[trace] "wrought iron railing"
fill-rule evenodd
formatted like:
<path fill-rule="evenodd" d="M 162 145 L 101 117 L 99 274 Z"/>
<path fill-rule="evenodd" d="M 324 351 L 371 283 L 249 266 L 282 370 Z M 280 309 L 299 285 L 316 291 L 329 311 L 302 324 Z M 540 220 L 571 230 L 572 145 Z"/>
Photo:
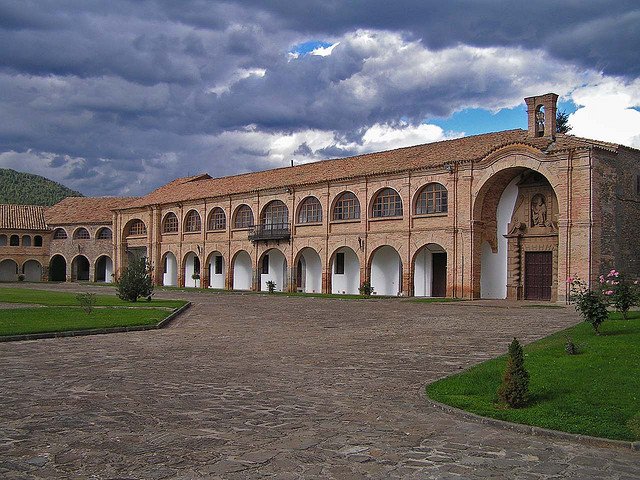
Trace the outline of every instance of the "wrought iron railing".
<path fill-rule="evenodd" d="M 270 240 L 285 240 L 290 238 L 291 232 L 290 223 L 270 223 L 268 224 L 263 224 L 255 225 L 250 231 L 248 237 L 252 242 Z"/>

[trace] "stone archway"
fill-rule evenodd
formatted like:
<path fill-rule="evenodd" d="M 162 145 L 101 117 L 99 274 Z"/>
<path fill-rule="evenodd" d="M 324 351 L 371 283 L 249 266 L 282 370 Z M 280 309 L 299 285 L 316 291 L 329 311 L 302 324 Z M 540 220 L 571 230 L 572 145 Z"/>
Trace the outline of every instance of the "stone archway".
<path fill-rule="evenodd" d="M 420 248 L 416 254 L 413 261 L 414 269 L 414 276 L 413 283 L 415 297 L 445 297 L 447 292 L 447 254 L 443 247 L 438 244 L 433 243 L 429 243 Z"/>
<path fill-rule="evenodd" d="M 225 289 L 226 267 L 222 253 L 218 251 L 215 251 L 210 254 L 207 264 L 209 279 L 209 288 L 220 289 Z"/>
<path fill-rule="evenodd" d="M 10 282 L 17 281 L 18 277 L 18 265 L 14 260 L 10 259 L 5 259 L 0 262 L 0 281 L 6 282 Z"/>
<path fill-rule="evenodd" d="M 285 255 L 278 248 L 272 248 L 264 252 L 260 258 L 259 265 L 259 276 L 260 280 L 259 285 L 261 291 L 268 291 L 268 287 L 267 282 L 271 281 L 275 283 L 275 291 L 287 291 L 288 286 L 287 263 Z"/>
<path fill-rule="evenodd" d="M 83 255 L 77 255 L 72 261 L 71 267 L 72 269 L 72 281 L 90 281 L 90 263 L 88 259 Z"/>
<path fill-rule="evenodd" d="M 178 286 L 178 264 L 176 256 L 172 252 L 168 252 L 164 254 L 162 263 L 163 267 L 163 271 L 162 282 L 163 286 Z"/>
<path fill-rule="evenodd" d="M 184 283 L 184 287 L 190 287 L 195 288 L 200 287 L 201 283 L 201 270 L 200 259 L 194 252 L 190 252 L 185 255 L 183 263 Z"/>
<path fill-rule="evenodd" d="M 251 290 L 252 286 L 253 272 L 251 257 L 248 252 L 244 250 L 241 250 L 235 254 L 231 263 L 233 271 L 232 284 L 232 289 L 237 290 Z"/>
<path fill-rule="evenodd" d="M 22 272 L 25 276 L 25 281 L 32 282 L 40 282 L 42 279 L 42 265 L 36 260 L 31 259 L 25 262 L 22 267 Z"/>
<path fill-rule="evenodd" d="M 110 257 L 106 255 L 102 255 L 96 260 L 94 270 L 94 281 L 100 283 L 111 283 L 113 280 L 112 276 L 113 272 L 113 263 Z"/>
<path fill-rule="evenodd" d="M 336 294 L 358 294 L 360 285 L 360 261 L 354 250 L 346 246 L 337 249 L 333 254 L 331 260 L 331 293 Z"/>
<path fill-rule="evenodd" d="M 389 245 L 385 245 L 378 248 L 372 253 L 370 263 L 370 280 L 371 286 L 376 295 L 395 296 L 399 295 L 402 290 L 402 262 L 398 251 Z"/>
<path fill-rule="evenodd" d="M 49 281 L 60 282 L 65 282 L 67 278 L 66 275 L 67 268 L 67 264 L 66 259 L 61 255 L 57 254 L 52 256 L 49 264 Z"/>
<path fill-rule="evenodd" d="M 296 287 L 298 291 L 309 293 L 318 293 L 322 292 L 322 263 L 319 255 L 316 250 L 310 247 L 304 247 L 299 253 L 295 262 L 296 268 Z"/>

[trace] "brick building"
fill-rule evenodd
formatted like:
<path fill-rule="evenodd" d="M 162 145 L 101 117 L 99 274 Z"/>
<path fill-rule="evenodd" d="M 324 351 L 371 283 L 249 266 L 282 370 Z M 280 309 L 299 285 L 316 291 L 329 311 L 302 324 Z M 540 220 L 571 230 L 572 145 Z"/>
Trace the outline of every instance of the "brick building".
<path fill-rule="evenodd" d="M 49 276 L 52 280 L 53 260 L 57 254 L 65 258 L 65 279 L 105 279 L 97 260 L 108 257 L 113 272 L 119 272 L 133 256 L 145 256 L 153 263 L 155 284 L 232 289 L 266 290 L 268 280 L 276 283 L 276 289 L 312 292 L 357 293 L 360 284 L 369 280 L 376 294 L 560 300 L 566 297 L 566 278 L 572 273 L 591 280 L 614 266 L 633 276 L 640 274 L 640 151 L 620 145 L 555 133 L 557 94 L 527 98 L 528 129 L 497 132 L 359 156 L 215 179 L 206 174 L 177 179 L 145 196 L 128 199 L 67 199 L 47 211 L 47 226 L 51 228 Z M 99 230 L 110 227 L 114 238 L 101 244 Z M 78 228 L 87 228 L 90 237 L 76 238 Z M 55 238 L 60 228 L 65 228 L 66 239 Z M 81 265 L 73 263 L 80 254 L 87 258 Z"/>

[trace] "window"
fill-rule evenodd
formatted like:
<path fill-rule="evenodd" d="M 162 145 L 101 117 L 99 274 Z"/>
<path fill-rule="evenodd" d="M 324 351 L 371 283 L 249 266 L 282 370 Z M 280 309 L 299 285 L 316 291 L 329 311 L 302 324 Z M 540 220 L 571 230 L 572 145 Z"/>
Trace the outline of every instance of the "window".
<path fill-rule="evenodd" d="M 43 237 L 39 235 L 36 235 L 34 238 L 34 246 L 37 247 L 42 247 L 43 245 Z"/>
<path fill-rule="evenodd" d="M 333 220 L 345 220 L 360 219 L 360 205 L 356 195 L 351 192 L 344 192 L 339 196 L 335 202 L 332 216 Z"/>
<path fill-rule="evenodd" d="M 264 255 L 262 261 L 262 274 L 268 274 L 269 272 L 269 255 Z"/>
<path fill-rule="evenodd" d="M 336 255 L 335 270 L 335 274 L 344 274 L 345 268 L 344 269 L 345 260 L 345 256 L 344 252 L 338 252 Z"/>
<path fill-rule="evenodd" d="M 75 231 L 74 235 L 74 239 L 90 239 L 90 235 L 87 229 L 86 228 L 80 227 Z"/>
<path fill-rule="evenodd" d="M 6 246 L 7 244 L 7 236 L 3 234 L 4 235 L 0 235 L 0 246 Z"/>
<path fill-rule="evenodd" d="M 372 216 L 374 217 L 393 217 L 402 216 L 403 212 L 402 203 L 400 196 L 393 188 L 385 188 L 378 193 L 375 198 L 373 203 Z"/>
<path fill-rule="evenodd" d="M 185 221 L 185 232 L 201 232 L 201 219 L 199 213 L 194 210 L 190 210 L 187 214 Z"/>
<path fill-rule="evenodd" d="M 147 234 L 147 230 L 145 225 L 143 221 L 138 219 L 136 219 L 130 224 L 127 236 L 142 236 Z"/>
<path fill-rule="evenodd" d="M 442 185 L 438 183 L 430 183 L 423 188 L 417 198 L 415 213 L 419 215 L 420 214 L 446 213 L 448 210 L 448 196 L 447 189 Z"/>
<path fill-rule="evenodd" d="M 251 208 L 247 205 L 242 205 L 237 209 L 234 224 L 234 228 L 248 228 L 252 227 L 254 223 L 253 214 Z"/>
<path fill-rule="evenodd" d="M 223 257 L 221 256 L 215 256 L 214 269 L 214 274 L 219 275 L 223 273 L 222 271 L 223 267 Z"/>
<path fill-rule="evenodd" d="M 208 224 L 208 230 L 226 230 L 226 216 L 224 211 L 221 207 L 216 207 L 210 214 Z"/>
<path fill-rule="evenodd" d="M 305 223 L 318 223 L 322 222 L 322 207 L 319 200 L 315 197 L 311 196 L 303 200 L 303 202 L 301 203 L 298 215 L 298 223 L 302 224 Z"/>
<path fill-rule="evenodd" d="M 177 216 L 172 211 L 165 216 L 163 223 L 163 228 L 162 233 L 177 233 L 178 231 L 179 224 Z"/>
<path fill-rule="evenodd" d="M 104 240 L 108 240 L 112 239 L 112 231 L 110 228 L 104 227 L 98 231 L 97 238 L 97 239 Z"/>
<path fill-rule="evenodd" d="M 22 238 L 22 245 L 26 247 L 30 247 L 31 245 L 31 237 L 27 235 L 24 235 Z"/>
<path fill-rule="evenodd" d="M 67 234 L 65 230 L 61 228 L 57 228 L 54 232 L 53 237 L 54 240 L 68 239 Z"/>
<path fill-rule="evenodd" d="M 11 235 L 9 245 L 12 246 L 19 246 L 20 240 L 18 235 Z"/>
<path fill-rule="evenodd" d="M 264 225 L 272 225 L 280 227 L 288 224 L 288 208 L 281 200 L 276 200 L 269 203 L 265 208 L 261 220 Z"/>

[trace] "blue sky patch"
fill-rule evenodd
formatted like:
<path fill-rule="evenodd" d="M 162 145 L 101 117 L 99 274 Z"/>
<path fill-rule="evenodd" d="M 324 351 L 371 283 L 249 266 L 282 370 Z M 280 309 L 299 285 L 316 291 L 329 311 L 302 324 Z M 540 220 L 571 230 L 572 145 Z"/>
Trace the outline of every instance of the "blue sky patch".
<path fill-rule="evenodd" d="M 332 43 L 324 41 L 314 40 L 304 42 L 293 46 L 290 51 L 290 53 L 296 53 L 301 55 L 305 55 L 319 48 L 326 48 L 332 45 Z"/>

